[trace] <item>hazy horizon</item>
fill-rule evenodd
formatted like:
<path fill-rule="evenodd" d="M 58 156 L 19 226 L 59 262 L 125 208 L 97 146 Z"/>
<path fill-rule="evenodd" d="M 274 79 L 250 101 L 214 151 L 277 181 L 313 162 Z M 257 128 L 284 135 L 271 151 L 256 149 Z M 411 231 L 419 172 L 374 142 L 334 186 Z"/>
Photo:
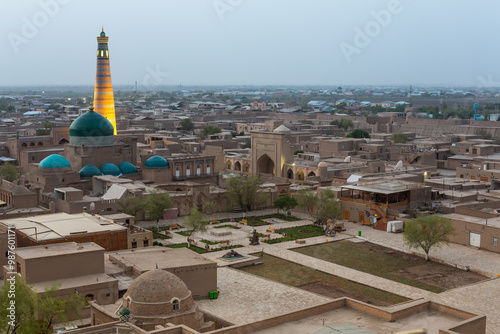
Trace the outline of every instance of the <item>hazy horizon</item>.
<path fill-rule="evenodd" d="M 500 43 L 495 40 L 496 15 L 500 2 L 491 0 L 477 2 L 462 0 L 420 1 L 400 0 L 381 1 L 377 0 L 314 0 L 310 1 L 280 0 L 153 0 L 145 2 L 117 1 L 28 0 L 20 2 L 0 1 L 0 24 L 2 28 L 0 86 L 93 86 L 95 78 L 97 38 L 103 25 L 109 41 L 112 81 L 115 86 L 132 87 L 136 81 L 140 89 L 164 86 L 334 86 L 410 86 L 500 87 L 500 68 L 496 61 L 500 56 Z"/>

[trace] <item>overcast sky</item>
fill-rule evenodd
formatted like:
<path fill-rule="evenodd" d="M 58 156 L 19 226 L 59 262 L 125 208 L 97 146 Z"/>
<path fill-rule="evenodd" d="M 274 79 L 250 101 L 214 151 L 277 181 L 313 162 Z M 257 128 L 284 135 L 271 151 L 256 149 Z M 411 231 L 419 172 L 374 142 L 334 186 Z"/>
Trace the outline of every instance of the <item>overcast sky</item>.
<path fill-rule="evenodd" d="M 247 84 L 252 85 L 400 85 L 418 84 L 441 85 L 500 86 L 500 19 L 500 1 L 496 0 L 276 0 L 134 0 L 0 0 L 0 85 L 94 85 L 97 38 L 102 24 L 109 38 L 112 79 L 114 84 L 133 86 L 135 81 L 144 86 L 175 85 Z"/>

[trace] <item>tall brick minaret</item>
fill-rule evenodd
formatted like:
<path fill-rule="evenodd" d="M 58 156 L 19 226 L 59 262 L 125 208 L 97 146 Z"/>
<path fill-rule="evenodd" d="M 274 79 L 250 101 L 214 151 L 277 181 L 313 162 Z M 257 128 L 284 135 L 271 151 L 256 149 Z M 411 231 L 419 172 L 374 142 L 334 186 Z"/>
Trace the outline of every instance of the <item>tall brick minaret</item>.
<path fill-rule="evenodd" d="M 98 46 L 97 54 L 96 77 L 94 95 L 94 107 L 95 111 L 108 119 L 114 127 L 114 133 L 116 136 L 116 122 L 114 98 L 112 85 L 109 59 L 108 42 L 109 37 L 107 37 L 103 29 L 98 38 L 97 36 Z"/>

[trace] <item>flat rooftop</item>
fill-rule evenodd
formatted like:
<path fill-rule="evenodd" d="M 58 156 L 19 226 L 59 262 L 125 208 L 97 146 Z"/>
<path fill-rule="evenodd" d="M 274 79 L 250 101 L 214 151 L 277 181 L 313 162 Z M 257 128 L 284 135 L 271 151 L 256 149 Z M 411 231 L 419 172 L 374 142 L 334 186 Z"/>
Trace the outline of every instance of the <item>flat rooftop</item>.
<path fill-rule="evenodd" d="M 12 226 L 35 241 L 44 241 L 64 238 L 79 235 L 117 231 L 122 231 L 128 228 L 99 217 L 84 213 L 76 214 L 57 213 L 55 214 L 40 215 L 31 217 L 0 220 L 0 224 L 7 226 Z"/>
<path fill-rule="evenodd" d="M 208 259 L 186 248 L 170 248 L 158 246 L 152 246 L 154 247 L 138 248 L 131 250 L 125 250 L 108 253 L 109 261 L 114 263 L 119 266 L 134 266 L 138 271 L 143 272 L 154 269 L 157 264 L 159 269 L 165 269 L 203 265 L 216 265 L 216 262 Z"/>
<path fill-rule="evenodd" d="M 104 252 L 104 248 L 92 242 L 82 243 L 70 242 L 65 243 L 51 244 L 42 246 L 38 246 L 22 247 L 16 249 L 16 254 L 20 257 L 26 260 L 26 259 L 45 258 L 55 256 L 60 256 L 69 254 L 82 253 L 101 251 Z"/>
<path fill-rule="evenodd" d="M 345 189 L 363 191 L 376 192 L 374 193 L 389 194 L 402 192 L 414 189 L 424 188 L 426 186 L 421 184 L 412 182 L 407 182 L 400 180 L 396 181 L 386 180 L 382 180 L 378 182 L 368 183 L 363 183 L 356 186 L 343 186 L 340 188 Z"/>

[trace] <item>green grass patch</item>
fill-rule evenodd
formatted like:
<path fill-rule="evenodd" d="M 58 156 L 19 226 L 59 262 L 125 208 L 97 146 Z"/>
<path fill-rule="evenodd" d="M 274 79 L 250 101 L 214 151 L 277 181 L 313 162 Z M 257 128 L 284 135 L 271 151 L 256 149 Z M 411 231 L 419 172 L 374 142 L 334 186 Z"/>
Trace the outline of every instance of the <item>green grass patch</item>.
<path fill-rule="evenodd" d="M 214 228 L 225 228 L 240 229 L 240 227 L 232 225 L 226 224 L 224 225 L 211 226 Z"/>
<path fill-rule="evenodd" d="M 211 245 L 215 245 L 221 243 L 219 242 L 213 242 L 208 240 L 202 239 L 204 240 L 200 240 L 200 242 Z"/>
<path fill-rule="evenodd" d="M 176 233 L 180 235 L 188 237 L 191 234 L 192 230 L 188 230 L 184 231 L 178 231 L 174 233 Z"/>
<path fill-rule="evenodd" d="M 155 228 L 150 228 L 152 229 L 147 229 L 151 231 L 152 231 L 153 237 L 157 239 L 170 239 L 173 237 L 159 233 L 157 229 Z"/>
<path fill-rule="evenodd" d="M 393 272 L 403 269 L 415 266 L 420 264 L 401 259 L 390 255 L 378 253 L 358 244 L 346 241 L 339 241 L 341 242 L 328 243 L 312 246 L 294 249 L 293 251 L 316 258 L 374 275 L 429 291 L 437 293 L 445 291 L 445 289 L 438 287 L 409 278 L 402 277 Z"/>
<path fill-rule="evenodd" d="M 337 288 L 346 290 L 356 294 L 360 294 L 368 298 L 368 302 L 372 299 L 385 302 L 391 304 L 395 304 L 408 301 L 406 298 L 367 286 L 332 275 L 321 272 L 314 269 L 281 259 L 270 255 L 257 253 L 251 255 L 260 256 L 263 263 L 262 265 L 245 267 L 239 270 L 259 276 L 278 282 L 294 286 L 299 286 L 315 282 L 321 282 L 332 285 Z"/>
<path fill-rule="evenodd" d="M 262 242 L 265 242 L 271 244 L 279 243 L 283 242 L 312 237 L 324 235 L 323 227 L 312 225 L 304 225 L 306 226 L 301 226 L 290 228 L 276 230 L 275 232 L 281 234 L 286 234 L 285 237 L 266 240 Z"/>
<path fill-rule="evenodd" d="M 211 252 L 223 250 L 228 250 L 236 248 L 240 248 L 244 246 L 241 245 L 232 245 L 227 247 L 212 249 L 208 252 Z M 207 253 L 207 251 L 203 248 L 198 247 L 193 245 L 192 244 L 189 248 L 189 249 L 195 252 L 200 254 L 205 253 Z M 188 244 L 186 243 L 180 243 L 182 244 L 177 244 L 165 245 L 165 247 L 172 248 L 188 248 Z"/>
<path fill-rule="evenodd" d="M 254 218 L 258 218 L 260 220 L 264 219 L 275 218 L 286 221 L 292 222 L 301 220 L 301 219 L 291 216 L 287 216 L 280 214 L 271 214 L 273 215 L 268 215 L 256 217 Z"/>

